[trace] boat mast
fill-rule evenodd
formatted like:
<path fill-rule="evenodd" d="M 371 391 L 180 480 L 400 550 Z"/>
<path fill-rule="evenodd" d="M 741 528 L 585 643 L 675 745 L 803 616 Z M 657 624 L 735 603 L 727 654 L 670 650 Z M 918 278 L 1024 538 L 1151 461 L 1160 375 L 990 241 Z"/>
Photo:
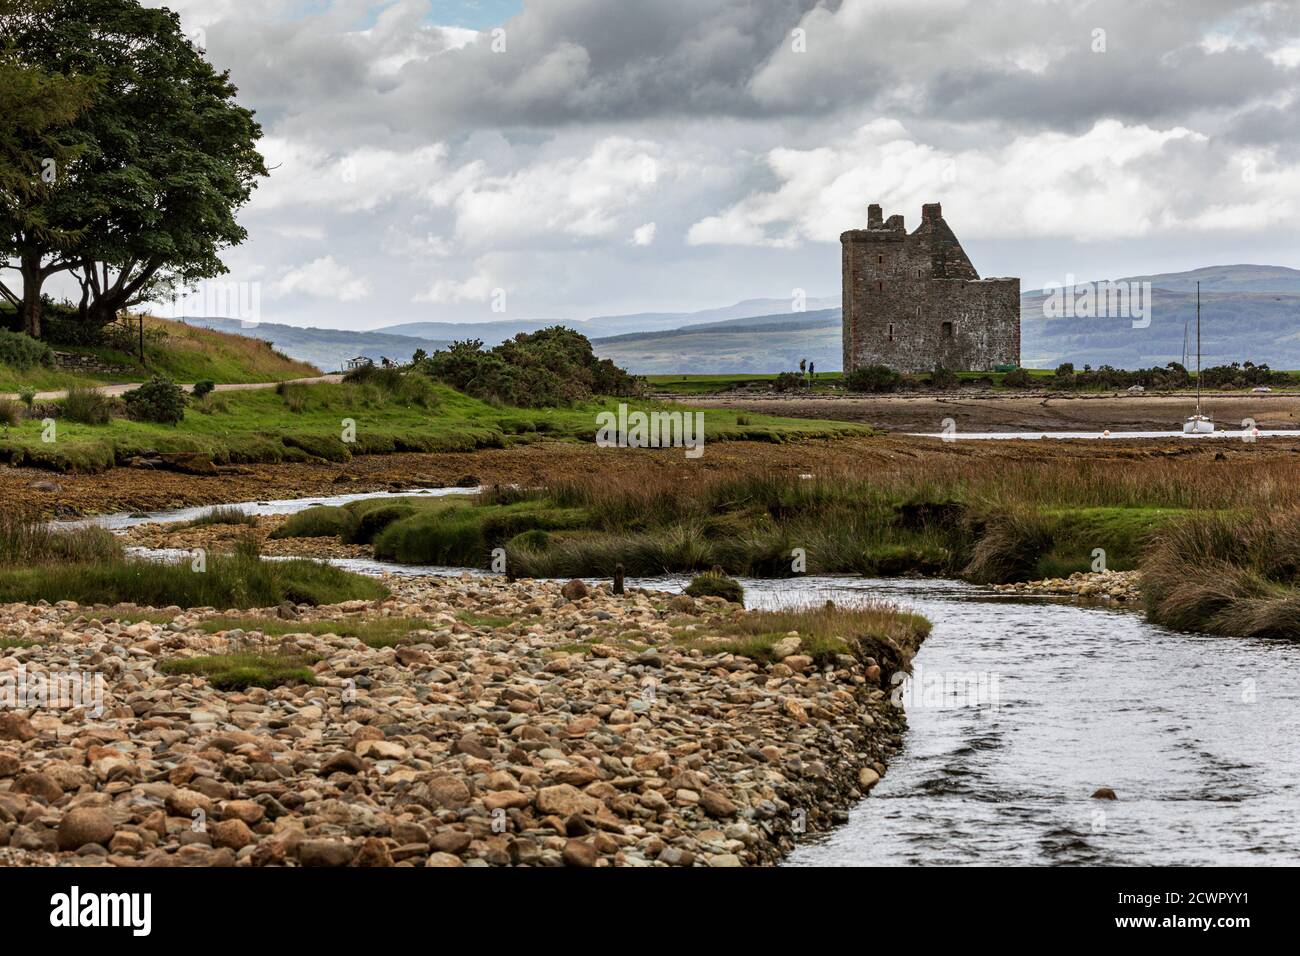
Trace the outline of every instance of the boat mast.
<path fill-rule="evenodd" d="M 1196 414 L 1199 418 L 1201 414 L 1201 322 L 1200 283 L 1198 280 L 1197 285 L 1197 391 Z"/>

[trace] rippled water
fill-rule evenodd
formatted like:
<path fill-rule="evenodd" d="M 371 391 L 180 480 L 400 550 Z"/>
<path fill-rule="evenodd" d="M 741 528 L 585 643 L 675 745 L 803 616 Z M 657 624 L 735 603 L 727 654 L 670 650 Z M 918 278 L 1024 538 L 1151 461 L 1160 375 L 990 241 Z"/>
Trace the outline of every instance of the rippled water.
<path fill-rule="evenodd" d="M 316 506 L 340 506 L 359 500 L 416 497 L 436 497 L 459 494 L 475 494 L 480 488 L 453 488 L 419 489 L 389 492 L 371 492 L 289 499 L 242 502 L 218 507 L 234 509 L 246 514 L 261 516 L 294 514 Z M 120 530 L 148 523 L 171 523 L 191 521 L 211 510 L 213 505 L 140 513 L 118 513 L 85 519 L 50 522 L 57 527 L 96 525 L 111 530 Z"/>
<path fill-rule="evenodd" d="M 935 624 L 913 664 L 923 685 L 945 675 L 997 675 L 997 704 L 951 706 L 909 700 L 905 745 L 871 795 L 855 808 L 847 825 L 809 840 L 790 857 L 789 865 L 1067 864 L 1094 865 L 1295 864 L 1300 851 L 1300 644 L 1179 634 L 1147 624 L 1139 614 L 1053 602 L 997 599 L 958 582 L 885 580 L 839 583 L 828 590 L 867 592 L 916 609 Z M 1117 801 L 1091 800 L 1090 793 L 1104 785 L 1117 791 Z"/>
<path fill-rule="evenodd" d="M 833 577 L 743 581 L 749 607 L 781 607 L 833 599 L 842 603 L 878 597 L 926 615 L 935 627 L 917 655 L 904 702 L 909 724 L 902 749 L 870 796 L 855 807 L 846 826 L 810 838 L 792 854 L 787 865 L 1073 864 L 1096 865 L 1294 864 L 1300 857 L 1300 644 L 1180 634 L 1150 625 L 1137 613 L 1076 606 L 1056 599 L 1000 596 L 958 581 Z M 340 559 L 330 562 L 363 573 L 460 574 L 460 568 L 402 566 L 366 559 Z M 382 495 L 351 495 L 298 502 L 249 503 L 245 508 L 300 508 Z M 628 579 L 628 585 L 679 591 L 687 578 Z M 206 509 L 188 509 L 148 520 L 185 520 Z M 1116 790 L 1116 802 L 1089 799 L 1099 786 Z M 126 527 L 126 516 L 112 516 L 109 527 Z M 426 493 L 447 495 L 462 489 L 437 489 Z M 180 557 L 182 553 L 152 552 L 155 557 Z"/>
<path fill-rule="evenodd" d="M 1186 434 L 1180 430 L 1162 431 L 1050 431 L 984 432 L 910 433 L 911 437 L 938 438 L 951 441 L 968 440 L 1025 440 L 1070 439 L 1120 440 L 1133 439 L 1179 439 L 1210 440 L 1223 439 L 1242 440 L 1246 433 L 1243 429 L 1225 429 L 1206 434 Z M 1250 439 L 1285 438 L 1300 437 L 1300 430 L 1260 430 L 1250 435 Z"/>

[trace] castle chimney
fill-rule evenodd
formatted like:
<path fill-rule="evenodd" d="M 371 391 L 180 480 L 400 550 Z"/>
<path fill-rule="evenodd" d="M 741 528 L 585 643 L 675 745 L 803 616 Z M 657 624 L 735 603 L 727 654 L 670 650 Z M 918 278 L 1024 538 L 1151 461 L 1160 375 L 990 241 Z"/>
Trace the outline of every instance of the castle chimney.
<path fill-rule="evenodd" d="M 941 203 L 930 203 L 922 205 L 922 218 L 923 222 L 938 221 L 942 219 Z"/>
<path fill-rule="evenodd" d="M 880 204 L 870 204 L 868 207 L 868 228 L 873 229 L 880 228 L 883 224 L 883 212 Z"/>

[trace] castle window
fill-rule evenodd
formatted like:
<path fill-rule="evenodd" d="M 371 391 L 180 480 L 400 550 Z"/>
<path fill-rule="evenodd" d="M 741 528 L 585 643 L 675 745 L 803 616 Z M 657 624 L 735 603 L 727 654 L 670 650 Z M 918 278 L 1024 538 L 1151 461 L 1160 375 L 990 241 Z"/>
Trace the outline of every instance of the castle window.
<path fill-rule="evenodd" d="M 889 342 L 894 342 L 894 324 L 890 323 L 888 327 L 887 337 Z"/>
<path fill-rule="evenodd" d="M 877 281 L 877 292 L 883 292 L 883 281 Z"/>
<path fill-rule="evenodd" d="M 883 255 L 878 255 L 878 264 L 883 264 Z"/>
<path fill-rule="evenodd" d="M 946 321 L 941 324 L 941 330 L 943 338 L 953 338 L 954 334 L 954 322 Z"/>
<path fill-rule="evenodd" d="M 922 270 L 918 268 L 915 273 L 916 277 L 918 279 L 922 278 Z"/>

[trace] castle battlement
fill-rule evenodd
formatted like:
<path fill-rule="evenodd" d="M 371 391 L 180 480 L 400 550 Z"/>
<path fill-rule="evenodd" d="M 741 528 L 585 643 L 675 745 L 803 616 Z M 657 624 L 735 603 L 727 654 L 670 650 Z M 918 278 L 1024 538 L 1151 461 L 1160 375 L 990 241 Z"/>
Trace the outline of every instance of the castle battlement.
<path fill-rule="evenodd" d="M 906 232 L 903 215 L 885 217 L 879 204 L 868 205 L 867 228 L 846 231 L 841 235 L 843 276 L 843 332 L 845 372 L 867 364 L 883 364 L 904 372 L 926 372 L 940 364 L 949 369 L 986 371 L 1002 364 L 1019 364 L 1019 278 L 982 279 L 942 215 L 940 203 L 924 203 L 920 223 L 912 233 Z"/>

